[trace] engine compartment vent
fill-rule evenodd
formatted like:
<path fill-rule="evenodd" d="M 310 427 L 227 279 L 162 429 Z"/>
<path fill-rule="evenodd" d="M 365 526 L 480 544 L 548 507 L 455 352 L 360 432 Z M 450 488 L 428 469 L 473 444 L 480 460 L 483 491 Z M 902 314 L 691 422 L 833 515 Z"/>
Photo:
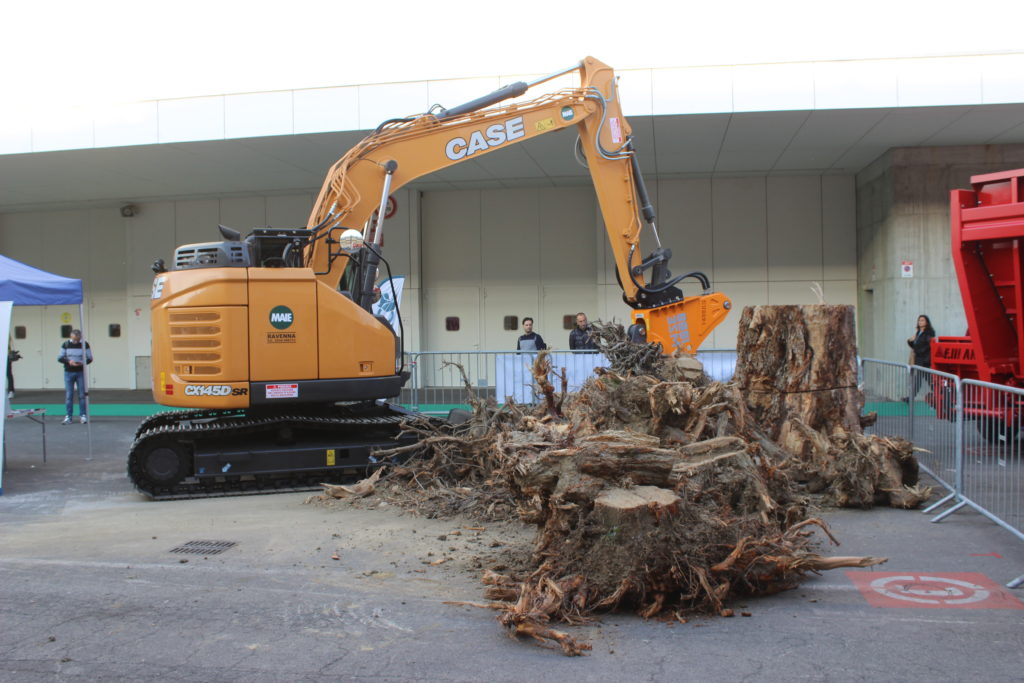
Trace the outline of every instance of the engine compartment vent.
<path fill-rule="evenodd" d="M 251 263 L 248 244 L 241 242 L 220 242 L 186 245 L 176 248 L 174 270 L 181 270 L 201 268 L 249 267 Z"/>

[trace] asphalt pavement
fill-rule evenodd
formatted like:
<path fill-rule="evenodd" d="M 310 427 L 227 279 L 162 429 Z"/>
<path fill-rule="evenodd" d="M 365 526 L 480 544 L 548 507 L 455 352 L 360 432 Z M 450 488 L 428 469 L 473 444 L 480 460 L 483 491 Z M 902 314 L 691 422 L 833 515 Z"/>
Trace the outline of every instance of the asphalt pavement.
<path fill-rule="evenodd" d="M 423 681 L 902 681 L 1020 680 L 1024 675 L 1024 591 L 1003 589 L 1003 584 L 1024 573 L 1024 544 L 982 516 L 965 509 L 935 525 L 922 512 L 885 509 L 826 511 L 825 518 L 842 546 L 822 548 L 824 554 L 886 556 L 889 562 L 871 570 L 837 570 L 810 577 L 796 590 L 734 603 L 738 617 L 694 618 L 684 625 L 617 614 L 568 631 L 594 646 L 589 656 L 575 658 L 506 637 L 489 610 L 445 603 L 483 600 L 479 567 L 500 563 L 529 543 L 529 535 L 514 524 L 466 530 L 467 522 L 419 518 L 387 508 L 359 509 L 304 504 L 307 493 L 154 502 L 133 491 L 125 475 L 125 459 L 138 418 L 96 416 L 89 426 L 47 419 L 45 464 L 39 425 L 20 418 L 7 422 L 7 461 L 0 506 L 0 681 L 327 681 L 350 680 Z"/>

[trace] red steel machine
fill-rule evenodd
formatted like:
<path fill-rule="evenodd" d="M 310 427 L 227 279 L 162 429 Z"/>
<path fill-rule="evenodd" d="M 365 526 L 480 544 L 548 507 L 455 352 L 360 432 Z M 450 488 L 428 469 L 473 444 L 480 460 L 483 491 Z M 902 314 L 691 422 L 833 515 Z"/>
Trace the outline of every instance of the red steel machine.
<path fill-rule="evenodd" d="M 932 365 L 934 369 L 961 377 L 1014 387 L 1024 387 L 1024 209 L 1024 169 L 972 176 L 970 190 L 951 191 L 950 211 L 952 234 L 952 254 L 968 324 L 968 335 L 961 337 L 937 337 L 932 342 Z M 1024 404 L 989 391 L 971 393 L 964 407 L 964 418 L 978 420 L 979 430 L 990 439 L 1015 436 Z M 953 418 L 953 388 L 948 380 L 936 378 L 928 400 L 940 417 Z"/>

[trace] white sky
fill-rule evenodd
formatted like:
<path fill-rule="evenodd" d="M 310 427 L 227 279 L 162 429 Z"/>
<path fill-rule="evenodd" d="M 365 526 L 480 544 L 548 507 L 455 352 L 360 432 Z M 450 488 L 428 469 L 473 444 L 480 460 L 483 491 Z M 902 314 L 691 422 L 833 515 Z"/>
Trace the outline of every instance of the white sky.
<path fill-rule="evenodd" d="M 92 107 L 115 102 L 229 93 L 400 81 L 553 72 L 591 54 L 619 70 L 644 67 L 988 53 L 1024 50 L 1024 2 L 1017 0 L 958 1 L 855 0 L 851 2 L 792 0 L 722 0 L 718 2 L 623 0 L 582 3 L 464 0 L 367 2 L 300 0 L 283 1 L 187 0 L 159 3 L 118 0 L 84 2 L 11 0 L 0 9 L 0 99 L 6 109 L 35 114 L 63 107 Z"/>

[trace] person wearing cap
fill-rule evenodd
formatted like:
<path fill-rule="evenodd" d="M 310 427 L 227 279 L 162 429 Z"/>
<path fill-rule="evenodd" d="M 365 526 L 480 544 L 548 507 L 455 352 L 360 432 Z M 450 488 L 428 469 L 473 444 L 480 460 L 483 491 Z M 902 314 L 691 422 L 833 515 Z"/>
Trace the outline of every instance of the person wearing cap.
<path fill-rule="evenodd" d="M 86 398 L 86 392 L 84 366 L 93 362 L 92 352 L 88 343 L 82 341 L 81 330 L 75 329 L 71 331 L 69 339 L 62 343 L 58 360 L 64 367 L 66 417 L 61 424 L 71 424 L 73 415 L 73 404 L 74 392 L 77 384 L 79 402 L 80 422 L 84 424 L 88 422 Z"/>

